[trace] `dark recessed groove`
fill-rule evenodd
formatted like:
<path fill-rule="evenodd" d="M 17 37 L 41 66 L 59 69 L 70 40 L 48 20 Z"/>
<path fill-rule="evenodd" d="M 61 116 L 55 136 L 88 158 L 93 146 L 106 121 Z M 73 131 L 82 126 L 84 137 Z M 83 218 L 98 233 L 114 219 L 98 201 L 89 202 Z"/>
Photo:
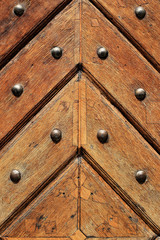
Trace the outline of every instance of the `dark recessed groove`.
<path fill-rule="evenodd" d="M 88 0 L 108 19 L 120 32 L 121 32 L 136 49 L 140 52 L 153 67 L 159 72 L 160 72 L 160 65 L 152 55 L 144 49 L 141 45 L 124 27 L 110 12 L 106 9 L 96 0 Z"/>
<path fill-rule="evenodd" d="M 76 65 L 58 84 L 40 100 L 41 101 L 37 103 L 16 125 L 0 140 L 0 150 L 10 141 L 11 141 L 16 134 L 32 119 L 45 105 L 63 88 L 76 74 L 78 71 L 78 65 Z"/>
<path fill-rule="evenodd" d="M 14 58 L 16 54 L 30 42 L 46 25 L 61 11 L 73 0 L 65 0 L 60 4 L 51 12 L 43 19 L 30 31 L 22 38 L 20 42 L 19 41 L 10 52 L 5 55 L 0 63 L 0 70 L 13 58 Z"/>
<path fill-rule="evenodd" d="M 104 180 L 121 198 L 140 218 L 144 221 L 155 234 L 159 235 L 160 233 L 160 228 L 154 222 L 145 212 L 143 208 L 137 203 L 119 186 L 110 176 L 96 161 L 92 158 L 84 148 L 81 148 L 81 153 L 84 159 Z"/>
<path fill-rule="evenodd" d="M 128 121 L 141 135 L 152 147 L 159 155 L 160 153 L 160 146 L 159 144 L 151 135 L 137 120 L 134 116 L 133 116 L 114 98 L 94 76 L 83 66 L 83 71 L 87 74 L 88 78 L 100 91 L 103 96 L 115 106 Z"/>
<path fill-rule="evenodd" d="M 0 233 L 3 238 L 3 234 L 2 234 L 13 222 L 23 211 L 28 205 L 32 203 L 32 202 L 49 184 L 56 178 L 65 171 L 65 170 L 72 161 L 76 158 L 77 154 L 77 149 L 65 162 L 46 179 L 28 196 L 27 197 L 19 206 L 17 206 L 15 210 L 10 215 L 0 226 Z"/>

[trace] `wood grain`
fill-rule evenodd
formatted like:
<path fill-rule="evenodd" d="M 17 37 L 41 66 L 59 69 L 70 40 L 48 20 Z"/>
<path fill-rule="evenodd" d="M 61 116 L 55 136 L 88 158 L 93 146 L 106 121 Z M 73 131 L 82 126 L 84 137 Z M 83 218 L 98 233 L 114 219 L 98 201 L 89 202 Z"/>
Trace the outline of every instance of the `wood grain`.
<path fill-rule="evenodd" d="M 68 166 L 66 170 L 41 193 L 38 197 L 21 215 L 7 230 L 3 235 L 11 238 L 38 238 L 63 237 L 67 237 L 73 234 L 77 229 L 77 209 L 78 187 L 78 167 L 77 160 L 74 160 L 74 162 Z"/>
<path fill-rule="evenodd" d="M 36 1 L 35 0 L 29 1 L 31 0 L 18 1 L 10 0 L 9 2 L 2 0 L 0 2 L 0 12 L 1 10 L 0 19 L 0 62 L 3 62 L 7 55 L 19 48 L 22 42 L 25 38 L 29 38 L 31 34 L 33 38 L 36 28 L 42 28 L 44 22 L 49 21 L 51 17 L 53 18 L 58 10 L 65 6 L 70 0 L 55 0 L 51 2 L 47 0 L 47 1 L 40 0 Z M 25 9 L 24 14 L 20 17 L 16 16 L 13 11 L 14 8 L 19 2 L 23 4 Z"/>
<path fill-rule="evenodd" d="M 159 165 L 160 157 L 134 128 L 127 121 L 111 103 L 107 101 L 99 91 L 88 81 L 86 81 L 86 99 L 87 105 L 86 109 L 87 115 L 86 117 L 87 121 L 86 125 L 87 127 L 87 142 L 82 146 L 94 160 L 93 166 L 94 164 L 105 176 L 105 173 L 111 177 L 120 187 L 123 191 L 122 196 L 126 193 L 130 196 L 130 200 L 142 213 L 146 218 L 149 224 L 151 223 L 153 228 L 157 228 L 156 232 L 160 228 L 159 223 L 159 218 L 157 214 L 159 207 L 160 187 L 159 183 L 160 179 L 159 172 Z M 142 186 L 135 180 L 135 175 L 138 170 L 145 170 L 148 177 L 146 182 Z M 105 129 L 109 135 L 109 139 L 108 143 L 103 144 L 98 141 L 97 136 L 98 129 Z M 85 77 L 82 78 L 85 82 Z"/>
<path fill-rule="evenodd" d="M 0 99 L 0 116 L 1 120 L 0 125 L 0 139 L 2 139 L 8 132 L 12 130 L 17 123 L 30 111 L 38 104 L 41 99 L 45 97 L 48 92 L 56 88 L 61 84 L 64 77 L 74 68 L 77 63 L 74 58 L 77 45 L 75 38 L 75 31 L 76 31 L 74 22 L 77 17 L 76 12 L 79 7 L 77 2 L 69 5 L 48 24 L 46 28 L 42 31 L 24 48 L 20 52 L 0 73 L 1 80 L 0 85 L 1 94 Z M 24 92 L 18 99 L 12 94 L 11 89 L 16 83 L 21 83 L 24 87 Z M 63 49 L 63 55 L 59 60 L 53 58 L 50 52 L 51 48 L 57 45 Z"/>
<path fill-rule="evenodd" d="M 151 237 L 154 235 L 152 231 L 144 223 L 115 193 L 104 181 L 86 162 L 82 161 L 81 170 L 81 217 L 82 220 L 81 227 L 82 232 L 88 237 L 93 236 L 97 238 L 106 238 L 104 237 L 113 238 L 125 238 L 129 237 L 144 238 Z"/>
<path fill-rule="evenodd" d="M 137 1 L 131 0 L 128 1 L 124 0 L 119 0 L 113 1 L 109 0 L 91 0 L 110 20 L 114 24 L 119 28 L 119 29 L 144 55 L 156 68 L 156 69 L 160 71 L 160 27 L 159 29 L 160 21 L 159 15 L 160 9 L 160 5 L 158 0 L 150 1 L 146 0 L 140 1 L 142 0 L 135 0 Z M 142 6 L 146 11 L 146 15 L 144 19 L 140 20 L 135 16 L 135 10 L 137 6 Z"/>
<path fill-rule="evenodd" d="M 74 97 L 77 90 L 74 83 L 78 79 L 75 77 L 54 99 L 43 108 L 21 132 L 2 150 L 0 158 L 1 158 L 0 193 L 0 223 L 2 223 L 10 216 L 12 216 L 14 210 L 19 208 L 20 204 L 28 199 L 44 182 L 48 178 L 68 163 L 70 158 L 76 155 L 77 147 L 73 145 L 73 106 L 75 101 L 77 101 Z M 62 140 L 56 144 L 51 140 L 50 135 L 52 128 L 59 128 L 62 132 Z M 10 179 L 10 173 L 13 169 L 17 169 L 21 172 L 22 178 L 18 184 L 13 184 Z"/>
<path fill-rule="evenodd" d="M 157 112 L 160 112 L 160 97 L 159 93 L 160 85 L 160 77 L 158 73 L 128 41 L 124 37 L 98 10 L 89 3 L 84 1 L 83 3 L 82 24 L 82 34 L 83 38 L 82 45 L 82 54 L 85 71 L 92 75 L 99 86 L 103 89 L 107 95 L 111 95 L 112 100 L 115 104 L 128 118 L 148 140 L 153 143 L 156 148 L 160 150 L 160 127 L 159 114 L 157 117 Z M 105 47 L 109 52 L 109 57 L 105 60 L 101 60 L 97 55 L 97 49 L 102 46 Z M 142 101 L 137 100 L 135 96 L 135 90 L 138 88 L 143 88 L 146 92 L 146 98 Z M 152 110 L 152 120 L 150 117 L 150 113 Z"/>

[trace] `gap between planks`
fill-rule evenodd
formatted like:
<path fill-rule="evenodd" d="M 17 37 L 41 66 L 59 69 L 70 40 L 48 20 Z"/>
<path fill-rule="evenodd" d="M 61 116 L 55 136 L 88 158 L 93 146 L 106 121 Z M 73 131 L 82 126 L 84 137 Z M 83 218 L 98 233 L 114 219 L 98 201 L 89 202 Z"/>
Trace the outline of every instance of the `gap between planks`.
<path fill-rule="evenodd" d="M 77 155 L 78 150 L 75 150 L 72 155 L 60 166 L 46 179 L 28 196 L 27 197 L 20 205 L 16 207 L 16 208 L 5 221 L 1 224 L 0 229 L 0 236 L 13 222 L 23 211 L 29 204 L 31 204 L 34 199 L 54 180 L 67 169 L 71 162 L 73 162 Z"/>
<path fill-rule="evenodd" d="M 65 0 L 61 3 L 51 12 L 43 19 L 42 19 L 40 23 L 35 26 L 32 30 L 28 32 L 26 36 L 15 46 L 13 48 L 2 60 L 0 63 L 0 70 L 13 58 L 17 55 L 17 53 L 29 43 L 39 32 L 45 28 L 48 23 L 60 12 L 70 3 L 73 1 L 71 0 Z"/>
<path fill-rule="evenodd" d="M 83 66 L 83 70 L 86 74 L 91 83 L 94 84 L 95 87 L 99 89 L 101 93 L 107 100 L 111 102 L 111 104 L 115 106 L 118 110 L 129 122 L 141 135 L 151 146 L 159 155 L 160 153 L 160 146 L 158 142 L 154 139 L 153 138 L 148 132 L 127 110 L 113 97 L 93 75 L 89 72 L 85 66 Z"/>
<path fill-rule="evenodd" d="M 77 74 L 79 68 L 77 64 L 58 84 L 50 91 L 47 94 L 47 95 L 42 98 L 39 103 L 34 106 L 24 117 L 21 121 L 20 121 L 6 134 L 0 141 L 0 150 L 10 141 L 11 141 L 20 130 L 36 115 L 51 99 L 65 86 L 66 86 L 71 79 Z"/>
<path fill-rule="evenodd" d="M 152 66 L 159 72 L 160 72 L 160 65 L 151 54 L 144 49 L 141 45 L 123 26 L 120 22 L 116 20 L 112 14 L 106 9 L 96 0 L 88 0 L 108 19 L 121 33 L 122 33 L 124 37 L 126 37 L 129 42 L 139 51 Z"/>
<path fill-rule="evenodd" d="M 144 221 L 155 234 L 159 235 L 160 233 L 160 229 L 145 212 L 143 208 L 140 205 L 133 201 L 131 197 L 116 183 L 102 167 L 92 158 L 84 148 L 81 148 L 81 152 L 82 156 L 87 163 L 99 174 L 110 187 L 114 190 L 129 207 Z"/>

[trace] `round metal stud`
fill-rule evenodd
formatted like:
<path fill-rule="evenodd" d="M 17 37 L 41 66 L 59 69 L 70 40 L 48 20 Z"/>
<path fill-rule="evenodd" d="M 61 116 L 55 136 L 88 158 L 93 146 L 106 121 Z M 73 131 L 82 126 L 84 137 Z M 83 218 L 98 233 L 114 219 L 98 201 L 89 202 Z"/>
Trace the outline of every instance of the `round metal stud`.
<path fill-rule="evenodd" d="M 62 54 L 62 48 L 59 47 L 55 47 L 51 49 L 51 53 L 54 58 L 57 59 L 61 58 Z"/>
<path fill-rule="evenodd" d="M 14 8 L 14 14 L 19 17 L 23 15 L 25 9 L 24 9 L 23 5 L 19 4 L 17 4 Z"/>
<path fill-rule="evenodd" d="M 141 6 L 139 6 L 135 9 L 135 13 L 138 19 L 140 19 L 140 20 L 144 18 L 146 14 L 146 10 Z"/>
<path fill-rule="evenodd" d="M 19 182 L 21 178 L 21 174 L 20 171 L 14 169 L 14 171 L 13 169 L 10 175 L 10 178 L 13 183 L 18 183 Z"/>
<path fill-rule="evenodd" d="M 62 134 L 61 130 L 57 129 L 53 129 L 50 135 L 51 138 L 54 143 L 58 143 L 61 139 L 62 138 Z"/>
<path fill-rule="evenodd" d="M 139 88 L 135 90 L 135 95 L 137 99 L 141 101 L 145 99 L 146 95 L 146 91 L 144 89 L 140 88 Z"/>
<path fill-rule="evenodd" d="M 101 47 L 97 50 L 97 54 L 99 58 L 104 60 L 105 59 L 108 57 L 108 52 L 104 47 Z"/>
<path fill-rule="evenodd" d="M 99 130 L 98 129 L 97 136 L 98 140 L 102 143 L 106 143 L 108 139 L 108 132 L 105 130 L 101 130 L 103 129 Z"/>
<path fill-rule="evenodd" d="M 135 176 L 137 181 L 138 181 L 139 184 L 142 184 L 146 181 L 147 177 L 146 172 L 142 170 L 138 170 L 140 171 L 137 171 Z"/>
<path fill-rule="evenodd" d="M 160 240 L 160 236 L 158 236 L 153 239 L 155 240 Z"/>
<path fill-rule="evenodd" d="M 17 84 L 12 87 L 12 92 L 14 96 L 19 97 L 22 95 L 23 91 L 23 86 L 21 84 Z"/>

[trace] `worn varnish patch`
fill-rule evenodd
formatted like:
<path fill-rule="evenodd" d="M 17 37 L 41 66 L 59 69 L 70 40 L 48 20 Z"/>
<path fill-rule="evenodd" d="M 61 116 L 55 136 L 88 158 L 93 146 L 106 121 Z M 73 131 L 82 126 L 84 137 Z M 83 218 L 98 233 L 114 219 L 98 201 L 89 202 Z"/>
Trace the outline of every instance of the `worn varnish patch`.
<path fill-rule="evenodd" d="M 8 237 L 15 238 L 38 238 L 59 237 L 66 237 L 72 235 L 76 231 L 77 227 L 77 197 L 73 196 L 72 192 L 78 191 L 78 169 L 77 160 L 74 160 L 74 163 L 69 166 L 56 180 L 52 182 L 38 198 L 33 202 L 7 231 L 3 235 Z"/>

